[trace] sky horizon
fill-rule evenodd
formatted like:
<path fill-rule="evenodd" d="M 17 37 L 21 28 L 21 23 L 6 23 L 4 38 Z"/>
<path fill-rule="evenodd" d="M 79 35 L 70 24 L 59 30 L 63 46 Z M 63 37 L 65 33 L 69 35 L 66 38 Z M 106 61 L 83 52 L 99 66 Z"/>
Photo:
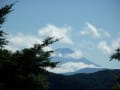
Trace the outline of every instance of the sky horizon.
<path fill-rule="evenodd" d="M 8 33 L 7 37 L 9 41 L 10 41 L 8 46 L 6 48 L 13 50 L 21 49 L 23 48 L 32 46 L 35 43 L 41 43 L 41 42 L 44 38 L 48 36 L 52 36 L 56 38 L 60 38 L 62 39 L 58 42 L 47 48 L 48 49 L 67 48 L 65 47 L 73 49 L 77 53 L 73 54 L 77 57 L 84 57 L 90 60 L 95 63 L 107 68 L 113 68 L 120 69 L 120 64 L 117 60 L 109 61 L 110 59 L 111 54 L 114 53 L 115 48 L 119 46 L 120 44 L 120 1 L 118 0 L 87 0 L 59 0 L 61 1 L 53 0 L 41 0 L 35 1 L 31 0 L 19 0 L 13 7 L 13 11 L 8 15 L 5 23 L 3 27 L 4 31 Z"/>

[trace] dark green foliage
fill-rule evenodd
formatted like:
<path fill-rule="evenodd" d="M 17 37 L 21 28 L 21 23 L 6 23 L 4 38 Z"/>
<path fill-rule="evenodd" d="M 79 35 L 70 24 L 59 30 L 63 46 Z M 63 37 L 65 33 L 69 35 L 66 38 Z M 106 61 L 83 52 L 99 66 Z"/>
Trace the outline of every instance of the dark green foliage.
<path fill-rule="evenodd" d="M 11 13 L 11 9 L 13 5 L 13 4 L 9 5 L 5 5 L 4 7 L 0 8 L 0 29 L 5 21 L 6 17 L 6 16 L 10 11 Z M 4 31 L 0 30 L 0 48 L 1 50 L 4 46 L 5 45 L 9 42 L 5 39 L 4 35 L 5 37 L 6 33 Z"/>
<path fill-rule="evenodd" d="M 120 48 L 118 48 L 117 50 L 116 48 L 116 53 L 115 53 L 111 56 L 111 60 L 115 59 L 116 60 L 120 61 Z"/>
<path fill-rule="evenodd" d="M 46 46 L 43 46 L 44 43 L 42 44 L 35 44 L 34 47 L 30 48 L 26 48 L 20 51 L 16 51 L 13 55 L 12 60 L 17 63 L 17 66 L 19 66 L 19 70 L 21 70 L 22 74 L 22 75 L 29 76 L 34 75 L 32 74 L 38 75 L 43 68 L 46 67 L 50 66 L 51 67 L 55 67 L 57 63 L 58 62 L 51 62 L 50 60 L 50 56 L 53 51 L 45 51 L 42 49 Z M 47 39 L 43 41 L 45 42 L 47 40 L 49 39 L 49 41 L 54 43 L 55 41 L 52 40 L 52 37 L 51 39 L 47 38 Z M 52 44 L 51 42 L 50 44 Z"/>
<path fill-rule="evenodd" d="M 115 87 L 114 85 L 112 90 L 120 90 L 120 84 L 116 84 Z"/>
<path fill-rule="evenodd" d="M 47 67 L 55 67 L 58 62 L 51 62 L 50 60 L 50 56 L 53 51 L 44 51 L 43 48 L 49 45 L 54 43 L 55 42 L 59 40 L 57 39 L 55 40 L 51 37 L 46 38 L 43 42 L 42 44 L 36 44 L 31 48 L 25 48 L 25 49 L 14 52 L 14 53 L 4 48 L 4 44 L 5 45 L 8 43 L 6 39 L 5 38 L 6 33 L 5 32 L 1 30 L 0 33 L 0 90 L 46 90 L 48 87 L 48 83 L 46 78 L 44 74 L 45 70 L 44 68 Z M 13 5 L 13 4 L 9 5 L 6 5 L 0 9 L 0 29 L 5 21 L 6 17 L 6 16 L 10 11 L 11 13 L 11 9 Z"/>
<path fill-rule="evenodd" d="M 116 75 L 120 75 L 120 70 L 102 70 L 104 71 L 95 72 L 97 73 L 87 74 L 79 74 L 68 76 L 56 74 L 49 73 L 47 74 L 50 82 L 49 86 L 49 90 L 112 90 L 112 86 L 113 88 L 114 84 L 117 84 L 116 79 L 115 80 Z"/>
<path fill-rule="evenodd" d="M 0 31 L 0 49 L 1 49 L 5 46 L 3 45 L 7 45 L 8 41 L 5 39 L 4 35 L 6 35 L 6 33 L 2 31 Z"/>
<path fill-rule="evenodd" d="M 6 16 L 6 15 L 12 11 L 11 9 L 14 4 L 9 4 L 11 5 L 5 5 L 5 6 L 0 8 L 0 29 L 1 29 L 1 28 L 4 22 L 5 22 Z M 5 37 L 6 33 L 3 31 L 1 30 L 0 31 L 0 48 L 1 50 L 4 46 L 5 45 L 9 42 L 5 39 L 4 35 Z M 0 1 L 1 4 L 3 2 L 1 1 Z"/>
<path fill-rule="evenodd" d="M 112 61 L 114 59 L 120 61 L 120 48 L 117 48 L 116 51 L 116 53 L 115 53 L 110 57 Z M 116 75 L 119 76 L 117 78 L 117 82 L 118 82 L 113 88 L 113 90 L 120 90 L 120 75 Z"/>
<path fill-rule="evenodd" d="M 11 9 L 14 4 L 9 4 L 11 5 L 5 5 L 4 7 L 0 8 L 0 28 L 1 26 L 5 21 L 6 17 L 6 15 L 12 11 Z"/>
<path fill-rule="evenodd" d="M 10 90 L 8 89 L 17 90 L 46 90 L 47 88 L 48 83 L 47 80 L 44 75 L 45 70 L 43 69 L 46 67 L 55 67 L 57 63 L 58 62 L 51 62 L 50 60 L 50 56 L 53 51 L 44 51 L 43 49 L 44 47 L 57 41 L 58 40 L 53 40 L 53 38 L 48 38 L 44 40 L 42 44 L 36 44 L 31 48 L 26 48 L 22 50 L 18 51 L 14 52 L 16 53 L 11 53 L 11 52 L 7 50 L 3 50 L 2 48 L 1 52 L 0 57 L 2 64 L 1 63 L 0 73 L 3 73 L 0 76 L 0 83 L 1 83 L 4 85 L 0 87 L 4 90 Z M 47 45 L 46 43 L 47 40 Z"/>

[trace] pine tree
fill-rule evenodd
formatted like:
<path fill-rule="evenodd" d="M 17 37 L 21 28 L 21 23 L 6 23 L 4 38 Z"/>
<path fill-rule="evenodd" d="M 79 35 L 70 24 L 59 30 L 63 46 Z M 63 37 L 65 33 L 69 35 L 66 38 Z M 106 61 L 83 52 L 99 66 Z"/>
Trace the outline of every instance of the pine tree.
<path fill-rule="evenodd" d="M 112 58 L 109 60 L 114 60 L 112 59 L 120 61 L 120 48 L 117 48 L 115 53 L 112 54 L 110 58 Z M 120 76 L 118 76 L 117 81 L 117 86 L 116 84 L 113 88 L 113 90 L 120 90 Z"/>
<path fill-rule="evenodd" d="M 11 54 L 11 52 L 3 47 L 6 45 L 7 45 L 8 42 L 5 37 L 6 33 L 2 30 L 1 31 L 2 26 L 4 23 L 6 19 L 7 13 L 8 15 L 10 11 L 11 13 L 11 11 L 13 4 L 10 5 L 6 5 L 0 8 L 0 89 L 2 90 L 3 88 L 3 86 L 4 88 L 7 81 L 8 83 L 8 80 L 11 75 L 10 75 L 12 72 L 9 73 L 9 72 L 11 69 L 11 64 L 10 63 L 12 62 L 9 62 Z M 0 5 L 2 3 L 0 0 Z"/>
<path fill-rule="evenodd" d="M 2 27 L 2 26 L 6 19 L 6 15 L 10 13 L 12 10 L 11 9 L 13 5 L 13 4 L 9 5 L 5 5 L 4 7 L 0 8 L 0 30 Z M 8 42 L 5 38 L 6 33 L 2 30 L 1 29 L 0 32 L 0 49 L 1 49 L 5 46 L 3 45 L 7 45 Z"/>
<path fill-rule="evenodd" d="M 44 51 L 44 49 L 42 48 L 49 46 L 49 45 L 54 43 L 54 42 L 58 41 L 58 39 L 54 40 L 51 36 L 42 41 L 44 42 L 41 44 L 36 44 L 31 48 L 26 48 L 22 50 L 19 50 L 15 52 L 14 53 L 4 48 L 5 44 L 6 46 L 8 42 L 5 37 L 6 33 L 2 30 L 0 32 L 0 90 L 46 90 L 48 87 L 48 82 L 45 76 L 46 72 L 45 67 L 55 67 L 58 62 L 51 62 L 50 60 L 50 56 L 53 51 Z M 13 4 L 9 4 L 11 5 L 6 5 L 1 8 L 0 9 L 0 29 L 4 23 L 6 19 L 6 15 L 12 11 L 11 9 L 12 9 Z"/>
<path fill-rule="evenodd" d="M 20 51 L 16 51 L 13 55 L 12 58 L 13 62 L 15 62 L 17 69 L 17 73 L 18 73 L 17 75 L 20 80 L 23 80 L 18 82 L 22 82 L 21 83 L 20 85 L 23 87 L 19 90 L 23 89 L 26 90 L 46 90 L 47 88 L 47 80 L 46 80 L 44 75 L 46 71 L 45 72 L 45 67 L 52 67 L 54 68 L 58 62 L 51 62 L 50 60 L 50 56 L 52 52 L 53 54 L 53 51 L 44 51 L 43 48 L 59 40 L 53 40 L 53 38 L 49 37 L 45 39 L 42 44 L 36 44 L 31 48 L 26 48 Z M 19 86 L 15 85 L 18 87 L 21 87 Z"/>
<path fill-rule="evenodd" d="M 116 50 L 116 54 L 115 52 L 111 57 L 111 60 L 115 59 L 116 60 L 120 61 L 120 48 L 117 48 Z"/>

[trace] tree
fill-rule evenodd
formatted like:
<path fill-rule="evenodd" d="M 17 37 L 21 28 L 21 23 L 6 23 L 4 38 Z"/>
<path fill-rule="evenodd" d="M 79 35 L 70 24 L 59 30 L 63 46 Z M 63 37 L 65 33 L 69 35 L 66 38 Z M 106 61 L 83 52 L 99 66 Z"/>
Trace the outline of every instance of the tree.
<path fill-rule="evenodd" d="M 21 82 L 22 88 L 20 90 L 22 89 L 27 90 L 43 90 L 47 89 L 47 85 L 46 81 L 48 81 L 43 77 L 45 77 L 44 74 L 46 71 L 45 72 L 45 67 L 52 67 L 54 68 L 58 62 L 51 62 L 50 60 L 50 56 L 52 52 L 53 54 L 53 51 L 44 51 L 44 49 L 43 48 L 59 40 L 55 39 L 57 40 L 53 40 L 53 38 L 49 37 L 45 39 L 42 44 L 36 44 L 31 48 L 26 48 L 20 51 L 15 51 L 17 52 L 13 53 L 12 58 L 13 59 L 11 59 L 13 63 L 15 63 L 17 70 L 16 69 L 17 73 L 17 77 L 21 80 L 23 80 L 18 82 Z M 20 85 L 19 87 L 21 87 Z"/>
<path fill-rule="evenodd" d="M 115 53 L 112 54 L 110 58 L 112 58 L 109 60 L 113 60 L 114 59 L 120 61 L 120 48 L 117 48 Z M 113 90 L 120 90 L 120 76 L 118 76 L 117 81 L 118 82 L 117 85 L 116 84 L 113 88 Z"/>
<path fill-rule="evenodd" d="M 116 54 L 115 52 L 111 57 L 111 60 L 115 59 L 116 60 L 120 61 L 120 48 L 117 48 L 116 50 Z"/>
<path fill-rule="evenodd" d="M 12 11 L 11 9 L 14 4 L 10 4 L 12 5 L 5 5 L 4 7 L 0 8 L 0 29 L 5 21 L 6 17 L 6 15 Z M 7 45 L 8 42 L 7 41 L 4 36 L 7 34 L 2 30 L 0 30 L 0 49 L 1 49 L 5 46 L 3 45 Z"/>
<path fill-rule="evenodd" d="M 3 51 L 5 52 L 5 55 L 2 51 L 1 55 L 4 54 L 5 56 L 7 52 L 7 56 L 8 61 L 4 63 L 1 70 L 0 71 L 2 74 L 0 75 L 1 81 L 4 85 L 2 88 L 4 90 L 10 90 L 8 89 L 15 90 L 46 90 L 47 88 L 48 83 L 46 78 L 45 75 L 46 74 L 45 67 L 52 67 L 54 68 L 58 62 L 51 62 L 50 60 L 50 56 L 53 51 L 44 51 L 44 49 L 43 48 L 59 40 L 55 39 L 57 40 L 53 40 L 53 38 L 49 37 L 45 39 L 42 44 L 36 44 L 32 47 L 30 48 L 26 48 L 22 50 L 17 51 L 13 53 L 6 51 L 8 50 Z"/>
<path fill-rule="evenodd" d="M 47 88 L 48 83 L 46 78 L 45 76 L 46 72 L 45 67 L 55 67 L 58 62 L 51 62 L 50 60 L 50 56 L 53 51 L 44 51 L 44 49 L 42 48 L 49 46 L 49 45 L 54 43 L 54 42 L 58 41 L 58 39 L 54 39 L 51 37 L 46 38 L 43 42 L 42 44 L 36 44 L 32 47 L 30 48 L 26 48 L 22 50 L 19 50 L 15 52 L 14 53 L 4 48 L 5 44 L 6 46 L 8 42 L 5 37 L 6 33 L 2 30 L 0 32 L 0 90 L 46 90 Z M 13 5 L 14 4 L 9 4 L 11 5 L 5 5 L 4 7 L 0 8 L 0 28 L 1 28 L 6 19 L 6 15 L 12 11 L 11 9 Z"/>
<path fill-rule="evenodd" d="M 4 23 L 6 19 L 6 15 L 10 12 L 11 12 L 11 11 L 13 4 L 9 5 L 6 5 L 0 8 L 0 89 L 2 90 L 5 84 L 6 81 L 7 83 L 8 77 L 7 75 L 11 76 L 9 72 L 11 70 L 11 66 L 9 65 L 11 65 L 9 61 L 11 54 L 11 52 L 3 47 L 6 45 L 7 45 L 8 42 L 5 37 L 6 33 L 2 30 L 1 31 L 2 26 Z M 1 4 L 3 2 L 1 1 L 0 1 Z"/>

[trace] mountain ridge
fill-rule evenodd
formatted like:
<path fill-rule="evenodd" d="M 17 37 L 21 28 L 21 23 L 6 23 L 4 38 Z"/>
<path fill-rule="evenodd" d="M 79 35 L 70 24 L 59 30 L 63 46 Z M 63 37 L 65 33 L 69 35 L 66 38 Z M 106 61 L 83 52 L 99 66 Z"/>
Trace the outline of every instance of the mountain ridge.
<path fill-rule="evenodd" d="M 73 75 L 83 73 L 93 73 L 104 70 L 109 70 L 106 68 L 85 68 L 78 70 L 74 72 L 63 73 L 65 74 L 63 75 Z"/>
<path fill-rule="evenodd" d="M 67 76 L 64 75 L 51 73 L 47 74 L 48 79 L 50 83 L 49 86 L 49 90 L 112 90 L 112 87 L 117 84 L 116 80 L 116 76 L 120 76 L 120 69 L 116 69 L 112 70 L 104 70 L 93 73 L 88 74 L 87 72 L 87 74 L 83 73 L 85 74 L 81 73 L 83 74 L 78 74 Z"/>

